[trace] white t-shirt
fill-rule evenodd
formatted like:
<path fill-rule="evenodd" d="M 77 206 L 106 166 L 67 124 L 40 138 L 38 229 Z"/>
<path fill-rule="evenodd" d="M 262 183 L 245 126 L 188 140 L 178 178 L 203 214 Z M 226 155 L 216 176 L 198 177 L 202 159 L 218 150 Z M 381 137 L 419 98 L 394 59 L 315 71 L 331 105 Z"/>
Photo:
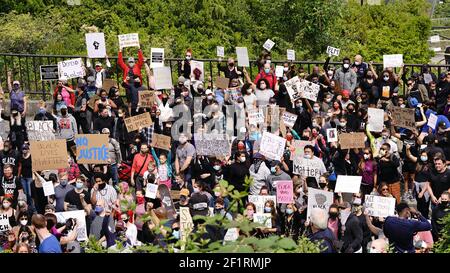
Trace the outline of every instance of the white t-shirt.
<path fill-rule="evenodd" d="M 269 100 L 275 95 L 273 91 L 271 89 L 259 90 L 261 89 L 256 89 L 255 93 L 257 100 L 257 106 L 265 106 L 269 104 Z"/>
<path fill-rule="evenodd" d="M 257 99 L 257 97 L 253 93 L 249 95 L 244 95 L 243 98 L 246 105 L 246 109 L 249 110 L 251 110 L 255 108 L 253 104 L 254 104 L 254 103 Z"/>

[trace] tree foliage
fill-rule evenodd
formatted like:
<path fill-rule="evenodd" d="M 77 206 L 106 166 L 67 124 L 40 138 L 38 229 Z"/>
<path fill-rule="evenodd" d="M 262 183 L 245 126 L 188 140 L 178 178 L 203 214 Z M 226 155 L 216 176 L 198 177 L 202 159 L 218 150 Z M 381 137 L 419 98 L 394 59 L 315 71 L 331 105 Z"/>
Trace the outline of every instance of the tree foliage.
<path fill-rule="evenodd" d="M 325 57 L 325 50 L 328 45 L 341 48 L 343 56 L 361 53 L 368 59 L 380 61 L 383 54 L 403 53 L 407 62 L 427 62 L 433 53 L 428 49 L 427 42 L 431 24 L 425 12 L 428 7 L 427 0 L 403 0 L 380 6 L 360 6 L 360 1 L 322 0 L 311 1 L 307 0 L 290 1 L 286 0 L 156 0 L 149 1 L 129 0 L 81 0 L 81 5 L 69 6 L 64 0 L 22 0 L 18 1 L 6 0 L 0 8 L 0 31 L 4 34 L 0 46 L 0 52 L 56 54 L 86 54 L 85 49 L 84 34 L 92 30 L 92 25 L 106 34 L 108 54 L 112 56 L 117 54 L 118 47 L 117 34 L 139 32 L 142 47 L 148 56 L 151 47 L 165 47 L 167 57 L 182 57 L 186 48 L 191 47 L 196 58 L 216 58 L 215 48 L 219 45 L 224 46 L 228 55 L 234 55 L 234 46 L 248 46 L 250 57 L 256 58 L 261 51 L 263 42 L 270 37 L 276 44 L 272 53 L 275 59 L 285 59 L 286 49 L 294 49 L 299 60 L 317 60 Z"/>

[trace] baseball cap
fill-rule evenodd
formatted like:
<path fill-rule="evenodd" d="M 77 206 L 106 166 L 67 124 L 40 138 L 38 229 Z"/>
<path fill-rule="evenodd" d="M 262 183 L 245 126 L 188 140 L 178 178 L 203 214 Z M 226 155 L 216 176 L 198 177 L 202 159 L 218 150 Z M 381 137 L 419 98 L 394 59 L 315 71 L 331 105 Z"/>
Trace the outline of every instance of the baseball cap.
<path fill-rule="evenodd" d="M 101 66 L 103 65 L 99 62 L 97 62 L 96 61 L 95 66 Z"/>
<path fill-rule="evenodd" d="M 67 109 L 67 107 L 64 103 L 63 105 L 61 105 L 60 109 Z"/>
<path fill-rule="evenodd" d="M 134 57 L 129 57 L 128 59 L 128 63 L 133 62 L 134 64 L 135 60 Z"/>
<path fill-rule="evenodd" d="M 258 152 L 254 154 L 253 157 L 253 158 L 258 159 L 262 159 L 265 157 L 260 153 Z"/>
<path fill-rule="evenodd" d="M 20 82 L 16 80 L 14 82 L 13 80 L 13 85 L 17 85 L 15 84 L 20 85 Z"/>
<path fill-rule="evenodd" d="M 181 188 L 180 195 L 181 196 L 187 196 L 185 197 L 189 196 L 190 193 L 188 189 L 184 188 L 182 190 Z"/>
<path fill-rule="evenodd" d="M 281 166 L 281 162 L 277 160 L 275 160 L 271 162 L 271 167 L 280 166 Z"/>
<path fill-rule="evenodd" d="M 194 193 L 191 197 L 189 201 L 190 211 L 192 217 L 197 215 L 202 216 L 207 216 L 208 212 L 209 212 L 208 207 L 208 198 L 206 195 L 199 193 Z"/>
<path fill-rule="evenodd" d="M 110 134 L 110 130 L 107 128 L 103 128 L 102 130 L 102 134 Z"/>

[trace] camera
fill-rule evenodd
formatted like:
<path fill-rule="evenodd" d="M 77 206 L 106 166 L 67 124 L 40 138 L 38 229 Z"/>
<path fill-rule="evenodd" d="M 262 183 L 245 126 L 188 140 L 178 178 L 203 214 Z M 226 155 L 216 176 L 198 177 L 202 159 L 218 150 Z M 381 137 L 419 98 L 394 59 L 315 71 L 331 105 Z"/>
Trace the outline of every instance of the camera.
<path fill-rule="evenodd" d="M 66 225 L 66 229 L 67 231 L 72 230 L 73 230 L 76 224 L 76 219 L 74 218 L 69 218 L 68 220 L 67 218 L 65 225 Z"/>

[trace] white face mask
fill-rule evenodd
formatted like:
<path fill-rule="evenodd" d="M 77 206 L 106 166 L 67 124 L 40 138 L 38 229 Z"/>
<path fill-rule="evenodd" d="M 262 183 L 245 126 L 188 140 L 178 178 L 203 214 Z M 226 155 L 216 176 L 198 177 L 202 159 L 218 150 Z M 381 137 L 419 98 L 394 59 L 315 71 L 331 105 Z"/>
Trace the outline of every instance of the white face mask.
<path fill-rule="evenodd" d="M 320 111 L 320 107 L 315 107 L 313 108 L 314 112 L 318 113 Z"/>
<path fill-rule="evenodd" d="M 357 66 L 361 64 L 360 62 L 355 62 L 356 67 Z"/>
<path fill-rule="evenodd" d="M 24 226 L 27 225 L 28 221 L 26 220 L 20 220 L 20 224 Z"/>
<path fill-rule="evenodd" d="M 219 165 L 214 165 L 213 168 L 214 170 L 219 171 L 221 168 L 221 166 Z"/>
<path fill-rule="evenodd" d="M 328 103 L 331 102 L 332 99 L 330 98 L 328 98 L 324 100 Z"/>
<path fill-rule="evenodd" d="M 288 67 L 284 67 L 283 70 L 285 72 L 286 72 L 290 69 Z"/>
<path fill-rule="evenodd" d="M 246 157 L 240 157 L 240 161 L 243 162 L 247 161 L 246 160 Z"/>
<path fill-rule="evenodd" d="M 329 77 L 333 76 L 333 71 L 331 70 L 328 71 L 328 76 L 331 76 Z"/>
<path fill-rule="evenodd" d="M 367 160 L 371 157 L 370 156 L 366 154 L 364 154 L 364 159 Z"/>
<path fill-rule="evenodd" d="M 3 205 L 4 208 L 7 209 L 9 208 L 11 204 L 10 203 L 4 202 Z"/>
<path fill-rule="evenodd" d="M 401 108 L 405 108 L 407 106 L 405 104 L 401 104 L 400 106 Z"/>
<path fill-rule="evenodd" d="M 346 63 L 346 64 L 343 65 L 344 68 L 347 69 L 351 66 L 350 65 Z"/>

